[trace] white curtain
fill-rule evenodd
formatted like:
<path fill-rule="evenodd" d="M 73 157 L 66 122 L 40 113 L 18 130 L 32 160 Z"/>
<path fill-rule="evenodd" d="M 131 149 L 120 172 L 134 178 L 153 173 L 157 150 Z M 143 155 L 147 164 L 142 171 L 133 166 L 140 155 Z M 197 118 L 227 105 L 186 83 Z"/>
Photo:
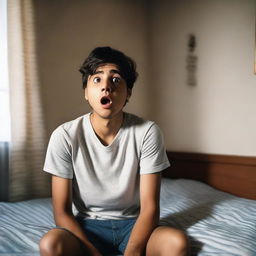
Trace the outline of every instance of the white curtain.
<path fill-rule="evenodd" d="M 35 46 L 34 21 L 34 13 L 32 0 L 8 0 L 8 46 L 9 68 L 10 96 L 11 126 L 10 162 L 9 183 L 9 201 L 15 201 L 29 199 L 39 197 L 49 196 L 49 177 L 43 173 L 42 169 L 45 152 L 45 139 L 43 115 L 40 93 Z"/>

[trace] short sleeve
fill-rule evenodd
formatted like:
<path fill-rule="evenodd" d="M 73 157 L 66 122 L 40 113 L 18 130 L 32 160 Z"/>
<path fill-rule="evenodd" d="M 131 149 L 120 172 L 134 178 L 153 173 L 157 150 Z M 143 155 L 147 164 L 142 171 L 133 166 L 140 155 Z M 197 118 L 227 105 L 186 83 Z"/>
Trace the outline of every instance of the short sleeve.
<path fill-rule="evenodd" d="M 165 169 L 170 166 L 170 164 L 167 156 L 162 133 L 159 127 L 154 123 L 152 123 L 152 124 L 145 135 L 143 141 L 141 153 L 140 164 L 140 174 L 146 174 L 159 172 Z"/>
<path fill-rule="evenodd" d="M 72 179 L 73 177 L 73 169 L 72 162 L 71 147 L 70 143 L 68 141 L 68 137 L 65 131 L 62 126 L 60 126 L 53 132 L 49 141 L 43 170 L 54 175 L 64 178 Z"/>

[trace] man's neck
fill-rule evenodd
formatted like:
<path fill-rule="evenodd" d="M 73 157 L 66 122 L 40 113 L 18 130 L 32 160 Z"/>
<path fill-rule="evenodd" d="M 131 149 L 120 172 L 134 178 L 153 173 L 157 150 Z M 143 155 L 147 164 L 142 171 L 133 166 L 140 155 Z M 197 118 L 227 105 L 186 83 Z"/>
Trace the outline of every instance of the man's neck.
<path fill-rule="evenodd" d="M 120 113 L 112 118 L 108 119 L 103 118 L 94 113 L 91 114 L 90 117 L 91 124 L 96 134 L 101 141 L 104 145 L 109 145 L 113 141 L 119 130 L 122 125 L 123 121 L 123 112 Z"/>

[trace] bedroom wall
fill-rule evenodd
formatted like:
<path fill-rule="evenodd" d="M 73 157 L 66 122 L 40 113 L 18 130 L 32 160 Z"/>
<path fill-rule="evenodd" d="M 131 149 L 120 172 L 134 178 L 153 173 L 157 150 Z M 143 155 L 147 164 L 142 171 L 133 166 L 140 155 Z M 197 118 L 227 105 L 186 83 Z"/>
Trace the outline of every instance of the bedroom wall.
<path fill-rule="evenodd" d="M 152 22 L 151 39 L 151 48 L 154 62 L 152 68 L 154 88 L 153 95 L 155 96 L 153 109 L 155 118 L 163 130 L 165 136 L 167 149 L 177 151 L 183 151 L 224 154 L 256 156 L 256 76 L 253 72 L 255 41 L 255 0 L 216 0 L 212 1 L 198 0 L 189 1 L 185 0 L 159 1 L 154 0 L 152 4 L 151 15 Z M 188 42 L 189 34 L 195 34 L 197 46 L 194 53 L 196 66 L 195 70 L 189 73 L 187 69 L 188 61 Z"/>
<path fill-rule="evenodd" d="M 255 0 L 217 0 L 213 1 L 197 0 L 131 0 L 110 0 L 106 1 L 80 0 L 71 1 L 65 0 L 34 0 L 36 15 L 37 50 L 39 59 L 39 73 L 42 89 L 42 95 L 45 112 L 46 128 L 48 136 L 57 125 L 89 111 L 89 108 L 83 98 L 80 76 L 77 70 L 84 58 L 93 47 L 100 45 L 110 45 L 124 51 L 137 61 L 140 77 L 135 87 L 131 101 L 126 110 L 157 121 L 164 132 L 167 150 L 256 156 L 255 134 L 256 126 L 256 77 L 253 73 L 255 38 Z M 195 34 L 197 43 L 194 55 L 196 59 L 196 70 L 189 74 L 187 69 L 188 59 L 188 34 Z M 196 84 L 190 86 L 191 81 Z"/>
<path fill-rule="evenodd" d="M 142 116 L 149 117 L 147 94 L 148 75 L 147 64 L 148 51 L 147 46 L 148 37 L 147 8 L 143 0 L 129 1 L 121 0 L 101 0 L 97 1 L 89 0 L 76 0 L 72 1 L 66 0 L 34 0 L 36 24 L 37 46 L 39 73 L 41 87 L 47 134 L 49 136 L 55 127 L 60 124 L 90 111 L 90 109 L 84 99 L 81 81 L 81 76 L 78 70 L 84 59 L 94 47 L 109 45 L 123 51 L 128 55 L 134 58 L 138 65 L 138 70 L 140 74 L 139 78 L 133 91 L 133 96 L 127 106 L 125 111 L 135 112 Z"/>

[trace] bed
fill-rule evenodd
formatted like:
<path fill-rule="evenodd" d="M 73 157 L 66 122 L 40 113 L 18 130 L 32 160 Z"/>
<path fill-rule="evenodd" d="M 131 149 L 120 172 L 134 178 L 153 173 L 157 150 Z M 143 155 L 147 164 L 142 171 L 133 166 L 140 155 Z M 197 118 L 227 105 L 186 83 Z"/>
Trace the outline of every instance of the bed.
<path fill-rule="evenodd" d="M 161 190 L 161 225 L 168 225 L 182 229 L 188 234 L 191 244 L 192 255 L 207 256 L 221 255 L 226 256 L 256 256 L 256 157 L 242 157 L 168 152 L 168 156 L 172 162 L 172 166 L 164 172 Z M 50 198 L 45 198 L 13 203 L 0 202 L 0 255 L 29 255 L 39 255 L 38 248 L 38 242 L 43 234 L 54 226 L 51 202 Z"/>

